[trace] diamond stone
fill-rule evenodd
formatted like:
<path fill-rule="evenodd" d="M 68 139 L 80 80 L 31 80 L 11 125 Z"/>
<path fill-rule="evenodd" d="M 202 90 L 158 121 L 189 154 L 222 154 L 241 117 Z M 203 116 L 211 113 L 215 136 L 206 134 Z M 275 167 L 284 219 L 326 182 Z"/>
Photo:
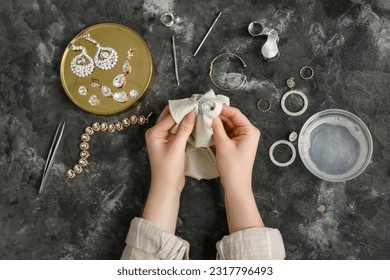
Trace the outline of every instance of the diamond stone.
<path fill-rule="evenodd" d="M 106 97 L 108 97 L 112 95 L 112 93 L 111 89 L 107 86 L 103 86 L 102 89 L 102 94 Z"/>
<path fill-rule="evenodd" d="M 96 95 L 92 95 L 89 99 L 89 101 L 90 105 L 94 106 L 99 105 L 100 101 Z"/>
<path fill-rule="evenodd" d="M 131 90 L 129 94 L 131 98 L 135 99 L 136 98 L 139 96 L 139 92 L 138 91 L 133 89 L 134 90 Z"/>
<path fill-rule="evenodd" d="M 79 94 L 83 96 L 85 96 L 87 94 L 87 90 L 85 86 L 80 86 L 78 90 Z"/>
<path fill-rule="evenodd" d="M 120 87 L 124 86 L 125 82 L 125 78 L 124 74 L 120 74 L 116 76 L 113 81 L 113 85 L 117 88 L 122 88 Z"/>
<path fill-rule="evenodd" d="M 100 54 L 100 56 L 104 59 L 108 58 L 109 54 L 110 53 L 106 51 L 102 51 Z"/>
<path fill-rule="evenodd" d="M 207 113 L 211 111 L 212 109 L 212 105 L 210 101 L 206 99 L 201 101 L 200 100 L 198 107 L 199 113 Z"/>
<path fill-rule="evenodd" d="M 122 91 L 121 92 L 117 92 L 113 94 L 113 99 L 118 102 L 121 102 L 122 103 L 127 101 L 128 100 L 128 96 L 127 96 L 126 92 Z"/>

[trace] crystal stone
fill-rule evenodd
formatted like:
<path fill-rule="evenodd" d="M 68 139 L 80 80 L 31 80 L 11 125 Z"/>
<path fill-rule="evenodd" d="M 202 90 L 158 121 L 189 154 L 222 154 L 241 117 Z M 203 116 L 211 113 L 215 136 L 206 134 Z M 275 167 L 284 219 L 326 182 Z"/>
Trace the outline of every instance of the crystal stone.
<path fill-rule="evenodd" d="M 124 74 L 120 74 L 116 76 L 113 81 L 113 85 L 117 88 L 122 88 L 120 87 L 124 86 L 125 82 L 125 78 Z"/>
<path fill-rule="evenodd" d="M 126 61 L 123 65 L 122 70 L 124 73 L 125 71 L 125 73 L 130 71 L 130 66 L 128 61 Z"/>
<path fill-rule="evenodd" d="M 122 103 L 127 101 L 128 100 L 128 96 L 127 96 L 126 92 L 122 91 L 121 92 L 117 92 L 113 94 L 113 99 L 118 102 Z"/>
<path fill-rule="evenodd" d="M 100 54 L 100 56 L 104 59 L 108 58 L 109 54 L 110 53 L 106 51 L 102 51 Z"/>
<path fill-rule="evenodd" d="M 107 86 L 102 86 L 102 94 L 106 97 L 108 97 L 112 95 L 112 93 L 111 89 Z"/>
<path fill-rule="evenodd" d="M 85 96 L 87 94 L 87 90 L 85 86 L 80 86 L 78 90 L 79 94 L 83 96 Z"/>
<path fill-rule="evenodd" d="M 92 95 L 89 99 L 89 104 L 93 106 L 99 105 L 100 101 L 96 95 Z"/>
<path fill-rule="evenodd" d="M 212 109 L 212 104 L 209 100 L 205 99 L 205 100 L 200 101 L 198 107 L 199 112 L 202 113 L 207 113 L 211 111 Z"/>
<path fill-rule="evenodd" d="M 131 98 L 135 99 L 139 96 L 139 92 L 138 91 L 133 89 L 134 90 L 131 90 L 129 94 Z"/>

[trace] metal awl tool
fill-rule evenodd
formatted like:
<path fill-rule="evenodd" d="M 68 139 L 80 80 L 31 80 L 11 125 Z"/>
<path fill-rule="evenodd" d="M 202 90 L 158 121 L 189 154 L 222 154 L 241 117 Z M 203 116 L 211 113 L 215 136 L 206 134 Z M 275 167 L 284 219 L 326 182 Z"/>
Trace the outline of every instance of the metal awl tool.
<path fill-rule="evenodd" d="M 177 59 L 176 50 L 175 39 L 173 35 L 172 37 L 172 44 L 173 52 L 174 64 L 174 68 L 177 84 L 178 85 L 180 85 L 179 75 L 178 70 Z"/>
<path fill-rule="evenodd" d="M 218 16 L 216 18 L 212 24 L 208 31 L 201 42 L 193 55 L 193 56 L 197 56 L 196 55 L 209 35 L 211 31 L 215 25 L 222 13 L 223 12 L 219 12 Z"/>
<path fill-rule="evenodd" d="M 44 170 L 43 175 L 42 181 L 39 189 L 39 193 L 40 195 L 43 191 L 44 187 L 48 177 L 48 171 L 51 167 L 53 163 L 53 159 L 56 153 L 58 147 L 63 135 L 63 133 L 65 126 L 65 121 L 60 121 L 60 122 L 55 133 L 54 138 L 49 151 Z"/>

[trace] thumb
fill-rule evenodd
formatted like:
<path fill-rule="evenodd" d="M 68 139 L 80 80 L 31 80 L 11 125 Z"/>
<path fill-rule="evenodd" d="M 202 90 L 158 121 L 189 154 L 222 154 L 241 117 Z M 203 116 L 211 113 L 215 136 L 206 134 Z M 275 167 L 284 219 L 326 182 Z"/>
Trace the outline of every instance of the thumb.
<path fill-rule="evenodd" d="M 226 133 L 224 126 L 221 119 L 218 117 L 217 117 L 213 120 L 212 127 L 214 135 L 214 140 L 216 144 L 217 146 L 218 144 L 219 143 L 229 141 L 230 139 Z"/>
<path fill-rule="evenodd" d="M 176 140 L 185 145 L 186 141 L 187 143 L 188 138 L 191 134 L 195 125 L 196 118 L 194 112 L 191 112 L 187 114 L 181 122 L 179 126 L 178 130 L 176 134 Z"/>

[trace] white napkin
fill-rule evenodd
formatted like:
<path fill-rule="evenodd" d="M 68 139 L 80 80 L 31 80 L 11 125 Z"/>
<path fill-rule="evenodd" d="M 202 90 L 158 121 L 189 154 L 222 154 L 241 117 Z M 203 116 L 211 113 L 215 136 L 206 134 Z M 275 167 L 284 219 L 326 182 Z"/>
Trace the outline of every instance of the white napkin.
<path fill-rule="evenodd" d="M 215 95 L 214 90 L 210 90 L 205 94 L 195 94 L 189 98 L 169 101 L 169 109 L 176 124 L 170 131 L 172 133 L 176 133 L 180 123 L 187 114 L 193 111 L 196 116 L 196 123 L 193 131 L 188 140 L 186 148 L 186 176 L 192 177 L 199 180 L 202 179 L 212 179 L 220 176 L 216 168 L 215 153 L 215 149 L 212 126 L 213 119 L 221 113 L 223 104 L 229 105 L 229 98 L 223 95 Z M 205 112 L 199 111 L 199 103 L 210 105 L 211 108 Z"/>

